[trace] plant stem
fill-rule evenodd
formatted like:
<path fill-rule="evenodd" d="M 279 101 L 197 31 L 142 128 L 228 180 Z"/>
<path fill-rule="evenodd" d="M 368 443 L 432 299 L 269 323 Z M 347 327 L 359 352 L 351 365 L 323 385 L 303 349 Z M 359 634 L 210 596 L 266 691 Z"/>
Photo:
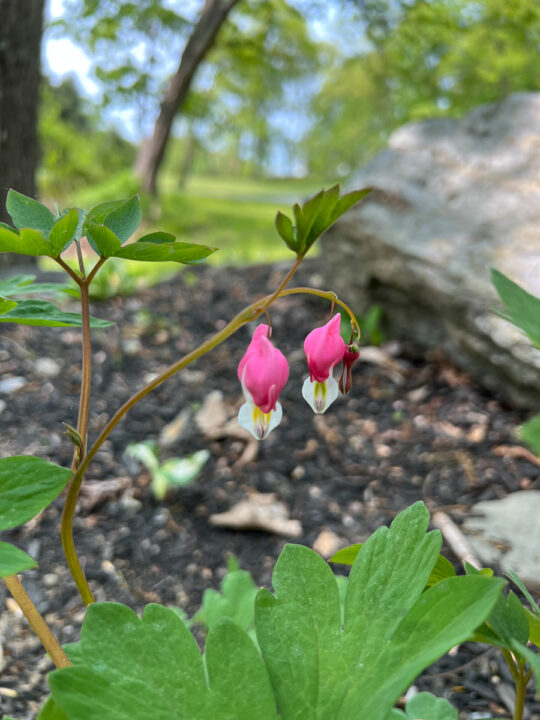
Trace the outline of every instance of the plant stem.
<path fill-rule="evenodd" d="M 518 680 L 516 683 L 516 693 L 513 720 L 522 720 L 525 700 L 526 688 L 530 677 L 525 674 L 523 661 L 520 660 L 518 664 L 519 669 Z"/>
<path fill-rule="evenodd" d="M 162 383 L 182 369 L 226 340 L 246 323 L 256 320 L 278 297 L 296 293 L 313 294 L 335 302 L 348 311 L 353 326 L 359 327 L 353 312 L 330 291 L 322 291 L 311 288 L 303 287 L 284 290 L 286 283 L 290 280 L 301 261 L 297 260 L 279 287 L 277 291 L 254 303 L 243 310 L 224 328 L 168 368 L 152 381 L 138 391 L 120 407 L 105 426 L 92 446 L 83 456 L 71 479 L 62 518 L 62 540 L 67 561 L 84 603 L 87 605 L 94 601 L 78 559 L 73 540 L 72 525 L 77 499 L 85 472 L 98 451 L 115 427 L 131 408 Z"/>
<path fill-rule="evenodd" d="M 75 447 L 72 464 L 72 469 L 75 474 L 86 453 L 88 420 L 91 384 L 91 338 L 88 282 L 80 284 L 82 317 L 82 374 L 77 429 L 82 441 L 82 447 Z M 69 483 L 62 515 L 61 532 L 62 544 L 68 565 L 85 605 L 95 601 L 87 581 L 77 555 L 74 543 L 73 532 L 73 519 L 82 477 L 76 484 L 74 476 Z"/>
<path fill-rule="evenodd" d="M 16 574 L 3 578 L 3 579 L 9 591 L 21 609 L 29 624 L 36 634 L 57 668 L 69 667 L 71 663 L 45 621 L 27 594 Z"/>

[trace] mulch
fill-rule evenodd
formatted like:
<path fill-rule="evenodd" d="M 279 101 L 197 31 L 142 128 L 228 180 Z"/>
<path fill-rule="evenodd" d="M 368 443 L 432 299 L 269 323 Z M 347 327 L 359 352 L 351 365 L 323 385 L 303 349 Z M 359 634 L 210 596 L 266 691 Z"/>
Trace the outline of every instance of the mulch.
<path fill-rule="evenodd" d="M 443 509 L 459 524 L 477 501 L 501 498 L 513 491 L 540 487 L 539 467 L 525 457 L 500 456 L 500 445 L 517 445 L 514 430 L 527 416 L 478 386 L 439 352 L 424 352 L 409 344 L 387 340 L 378 356 L 356 366 L 351 396 L 334 404 L 323 416 L 315 417 L 300 395 L 306 371 L 302 345 L 306 333 L 329 318 L 326 302 L 302 295 L 283 298 L 272 311 L 273 341 L 289 357 L 291 376 L 281 396 L 284 421 L 258 448 L 257 458 L 245 462 L 246 441 L 232 433 L 209 441 L 192 418 L 210 392 L 219 390 L 232 417 L 243 400 L 235 371 L 254 327 L 245 328 L 145 398 L 115 430 L 88 471 L 88 480 L 125 478 L 123 494 L 89 508 L 82 503 L 75 521 L 75 541 L 97 599 L 124 602 L 139 611 L 148 601 L 180 606 L 191 616 L 198 608 L 205 588 L 218 588 L 231 552 L 260 585 L 271 587 L 271 570 L 287 538 L 258 531 L 218 529 L 209 523 L 210 515 L 225 511 L 254 491 L 275 494 L 302 525 L 302 535 L 293 541 L 312 546 L 323 537 L 344 546 L 362 540 L 412 502 L 422 498 L 432 510 Z M 280 264 L 242 269 L 203 267 L 183 272 L 173 280 L 134 296 L 93 305 L 93 314 L 115 321 L 115 327 L 94 333 L 92 406 L 90 440 L 134 390 L 217 330 L 255 297 L 273 290 L 286 268 Z M 0 395 L 0 455 L 35 454 L 69 466 L 72 452 L 61 422 L 75 424 L 80 376 L 80 339 L 78 330 L 5 326 L 0 334 L 0 379 L 23 378 L 17 389 Z M 76 641 L 84 614 L 78 594 L 65 566 L 59 538 L 61 498 L 27 526 L 2 534 L 38 559 L 40 569 L 23 574 L 24 585 L 62 643 Z M 445 696 L 460 709 L 460 718 L 511 717 L 511 678 L 497 651 L 484 646 L 466 644 L 434 665 L 414 686 Z M 0 710 L 21 720 L 34 717 L 47 691 L 46 674 L 52 667 L 2 587 L 0 629 L 5 659 L 0 677 Z M 161 451 L 162 460 L 207 448 L 212 455 L 191 487 L 173 490 L 162 503 L 151 497 L 148 474 L 124 456 L 128 443 L 157 438 L 182 410 L 187 421 L 173 444 Z M 305 263 L 295 282 L 322 286 L 320 260 Z M 540 704 L 532 691 L 527 705 L 529 720 L 540 719 Z M 450 548 L 444 553 L 457 564 Z"/>

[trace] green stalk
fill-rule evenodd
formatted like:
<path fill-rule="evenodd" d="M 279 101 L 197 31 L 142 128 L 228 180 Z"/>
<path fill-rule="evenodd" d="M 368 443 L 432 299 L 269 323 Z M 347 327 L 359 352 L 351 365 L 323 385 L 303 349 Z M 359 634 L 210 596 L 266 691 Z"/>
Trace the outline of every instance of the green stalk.
<path fill-rule="evenodd" d="M 115 427 L 131 408 L 158 386 L 191 363 L 221 344 L 244 325 L 257 319 L 279 297 L 299 293 L 316 295 L 337 303 L 347 311 L 354 327 L 359 327 L 353 312 L 330 291 L 321 291 L 313 288 L 303 287 L 284 290 L 284 284 L 289 281 L 298 265 L 298 261 L 280 285 L 277 291 L 254 303 L 239 313 L 227 326 L 169 367 L 149 383 L 138 391 L 120 407 L 105 426 L 92 446 L 81 460 L 72 477 L 62 519 L 62 537 L 65 542 L 64 549 L 68 548 L 66 555 L 67 562 L 85 605 L 94 601 L 77 557 L 73 539 L 72 526 L 77 499 L 86 470 L 100 448 Z"/>

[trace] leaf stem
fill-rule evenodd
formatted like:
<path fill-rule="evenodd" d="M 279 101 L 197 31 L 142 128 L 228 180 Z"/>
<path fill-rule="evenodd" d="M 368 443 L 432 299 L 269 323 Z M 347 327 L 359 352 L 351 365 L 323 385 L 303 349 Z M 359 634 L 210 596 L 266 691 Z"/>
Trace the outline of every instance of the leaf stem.
<path fill-rule="evenodd" d="M 2 578 L 4 581 L 9 591 L 21 609 L 29 624 L 38 637 L 57 668 L 69 667 L 71 663 L 62 648 L 45 621 L 29 597 L 16 574 Z"/>
<path fill-rule="evenodd" d="M 522 720 L 523 715 L 526 691 L 526 688 L 531 676 L 528 672 L 527 675 L 524 670 L 524 663 L 521 659 L 518 663 L 518 680 L 516 683 L 516 694 L 513 718 L 513 720 Z"/>

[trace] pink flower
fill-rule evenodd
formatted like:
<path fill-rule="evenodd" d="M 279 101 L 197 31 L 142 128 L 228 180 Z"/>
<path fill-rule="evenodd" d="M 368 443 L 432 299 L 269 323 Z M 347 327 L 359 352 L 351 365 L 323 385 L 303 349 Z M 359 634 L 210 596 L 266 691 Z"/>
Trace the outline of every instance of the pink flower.
<path fill-rule="evenodd" d="M 352 389 L 352 367 L 358 358 L 359 356 L 359 349 L 356 344 L 352 344 L 347 347 L 343 357 L 343 370 L 338 384 L 340 392 L 343 394 L 347 394 Z"/>
<path fill-rule="evenodd" d="M 304 345 L 310 376 L 305 380 L 302 390 L 303 397 L 316 413 L 323 413 L 338 396 L 338 386 L 332 375 L 333 367 L 343 359 L 347 347 L 340 334 L 340 324 L 341 316 L 337 313 L 330 321 L 323 326 L 315 329 L 309 333 L 305 340 Z"/>
<path fill-rule="evenodd" d="M 280 423 L 282 416 L 282 409 L 278 399 L 280 393 L 288 379 L 289 369 L 287 361 L 283 354 L 273 346 L 268 337 L 269 329 L 267 325 L 261 324 L 256 328 L 249 346 L 238 366 L 238 376 L 241 383 L 246 401 L 240 409 L 238 419 L 240 425 L 251 432 L 258 440 L 263 439 Z"/>

